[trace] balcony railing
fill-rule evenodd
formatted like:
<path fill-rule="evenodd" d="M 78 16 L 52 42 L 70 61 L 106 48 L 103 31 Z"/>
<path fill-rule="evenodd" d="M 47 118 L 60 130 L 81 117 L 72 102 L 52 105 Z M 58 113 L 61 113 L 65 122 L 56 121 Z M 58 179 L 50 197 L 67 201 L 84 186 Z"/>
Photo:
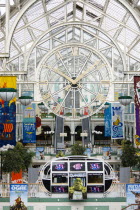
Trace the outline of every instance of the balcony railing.
<path fill-rule="evenodd" d="M 50 197 L 51 195 L 51 193 L 47 191 L 46 190 L 43 184 L 41 183 L 30 184 L 32 183 L 28 184 L 28 197 Z M 126 197 L 126 184 L 118 183 L 113 183 L 110 189 L 101 196 L 105 197 Z M 10 197 L 10 184 L 6 183 L 0 183 L 0 197 Z M 96 194 L 96 197 L 101 197 L 100 195 Z M 52 196 L 53 198 L 53 195 Z"/>

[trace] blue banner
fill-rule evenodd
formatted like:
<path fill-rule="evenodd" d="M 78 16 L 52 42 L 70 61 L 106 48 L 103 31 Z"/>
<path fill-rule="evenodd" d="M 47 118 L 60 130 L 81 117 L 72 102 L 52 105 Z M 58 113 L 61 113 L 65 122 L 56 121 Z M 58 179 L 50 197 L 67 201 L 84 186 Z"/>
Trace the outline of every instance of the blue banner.
<path fill-rule="evenodd" d="M 112 103 L 111 106 L 111 138 L 114 139 L 122 139 L 124 136 L 124 118 L 123 109 L 121 105 L 119 104 L 121 103 Z"/>
<path fill-rule="evenodd" d="M 23 143 L 36 143 L 36 123 L 23 123 Z"/>
<path fill-rule="evenodd" d="M 35 104 L 31 104 L 27 106 L 22 106 L 24 107 L 23 116 L 23 143 L 36 143 L 36 123 L 35 108 Z"/>
<path fill-rule="evenodd" d="M 15 145 L 16 143 L 16 98 L 17 97 L 13 98 L 9 101 L 4 101 L 1 97 L 0 100 L 0 147 L 2 147 L 4 145 L 10 144 L 11 145 Z M 0 88 L 12 88 L 16 89 L 16 77 L 14 76 L 0 76 Z"/>
<path fill-rule="evenodd" d="M 110 106 L 104 110 L 104 117 L 105 131 L 105 137 L 110 137 L 111 135 L 111 106 Z"/>
<path fill-rule="evenodd" d="M 15 102 L 9 103 L 11 102 L 2 101 L 4 102 L 0 102 L 0 147 L 1 147 L 8 144 L 15 145 L 16 143 L 16 106 Z"/>
<path fill-rule="evenodd" d="M 27 210 L 27 206 L 28 186 L 27 184 L 10 184 L 10 209 L 22 209 Z"/>
<path fill-rule="evenodd" d="M 23 122 L 26 123 L 35 123 L 36 122 L 35 111 L 35 104 L 30 104 L 32 105 L 24 106 L 23 107 L 23 111 L 24 109 L 23 114 Z"/>
<path fill-rule="evenodd" d="M 126 184 L 126 199 L 127 205 L 132 204 L 134 204 L 139 203 L 140 193 L 140 184 Z M 135 208 L 138 207 L 137 205 Z"/>

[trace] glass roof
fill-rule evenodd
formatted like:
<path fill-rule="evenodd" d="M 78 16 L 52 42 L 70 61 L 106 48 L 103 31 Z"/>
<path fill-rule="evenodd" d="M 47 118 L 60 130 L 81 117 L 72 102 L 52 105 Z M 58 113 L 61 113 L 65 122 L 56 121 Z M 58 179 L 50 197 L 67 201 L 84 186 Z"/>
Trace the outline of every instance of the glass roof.
<path fill-rule="evenodd" d="M 51 0 L 38 0 L 28 8 L 20 19 L 15 29 L 11 42 L 10 53 L 10 57 L 7 63 L 7 70 L 10 65 L 14 67 L 18 56 L 18 61 L 23 69 L 23 64 L 22 60 L 28 57 L 30 59 L 28 63 L 36 62 L 33 53 L 37 55 L 37 63 L 39 63 L 42 56 L 43 56 L 50 50 L 57 46 L 71 42 L 78 42 L 90 45 L 100 51 L 108 60 L 111 65 L 112 53 L 114 51 L 114 58 L 119 60 L 121 67 L 122 63 L 121 53 L 118 50 L 118 46 L 125 58 L 126 66 L 128 66 L 130 58 L 133 58 L 136 62 L 132 65 L 137 65 L 140 61 L 140 29 L 134 17 L 125 6 L 120 3 L 119 0 L 91 0 L 85 1 L 83 0 L 79 1 Z M 10 0 L 11 6 L 18 12 L 11 12 L 10 25 L 10 30 L 13 24 L 21 10 L 28 1 L 21 1 L 20 9 L 16 10 L 17 6 L 15 0 Z M 4 52 L 5 28 L 3 24 L 0 30 L 0 48 L 1 52 Z M 6 0 L 1 0 L 0 4 L 1 18 L 4 14 Z M 140 0 L 135 0 L 135 7 L 140 6 Z M 92 26 L 87 28 L 86 23 Z M 123 72 L 123 67 L 120 68 Z M 129 66 L 127 70 L 130 70 Z M 34 44 L 36 41 L 37 45 Z M 84 23 L 83 25 L 79 23 Z"/>

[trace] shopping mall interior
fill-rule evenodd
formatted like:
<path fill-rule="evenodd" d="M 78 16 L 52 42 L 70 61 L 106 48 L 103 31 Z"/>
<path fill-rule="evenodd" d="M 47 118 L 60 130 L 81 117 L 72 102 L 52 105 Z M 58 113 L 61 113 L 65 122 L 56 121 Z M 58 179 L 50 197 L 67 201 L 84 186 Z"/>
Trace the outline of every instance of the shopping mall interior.
<path fill-rule="evenodd" d="M 136 210 L 140 209 L 140 0 L 0 0 L 0 210 L 102 210 Z"/>

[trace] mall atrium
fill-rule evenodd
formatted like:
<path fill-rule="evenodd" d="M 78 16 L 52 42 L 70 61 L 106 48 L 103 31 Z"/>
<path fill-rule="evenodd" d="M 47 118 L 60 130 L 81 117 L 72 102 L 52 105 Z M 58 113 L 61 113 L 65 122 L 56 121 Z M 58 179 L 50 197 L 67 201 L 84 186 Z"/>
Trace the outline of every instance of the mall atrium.
<path fill-rule="evenodd" d="M 0 0 L 0 210 L 105 210 L 118 210 L 125 209 L 129 210 L 140 209 L 140 86 L 140 0 Z M 5 165 L 5 160 L 12 151 L 12 156 L 20 166 L 19 149 L 21 149 L 28 154 L 33 153 L 31 161 L 27 158 L 25 162 L 29 164 L 26 170 L 17 170 L 14 161 Z"/>

